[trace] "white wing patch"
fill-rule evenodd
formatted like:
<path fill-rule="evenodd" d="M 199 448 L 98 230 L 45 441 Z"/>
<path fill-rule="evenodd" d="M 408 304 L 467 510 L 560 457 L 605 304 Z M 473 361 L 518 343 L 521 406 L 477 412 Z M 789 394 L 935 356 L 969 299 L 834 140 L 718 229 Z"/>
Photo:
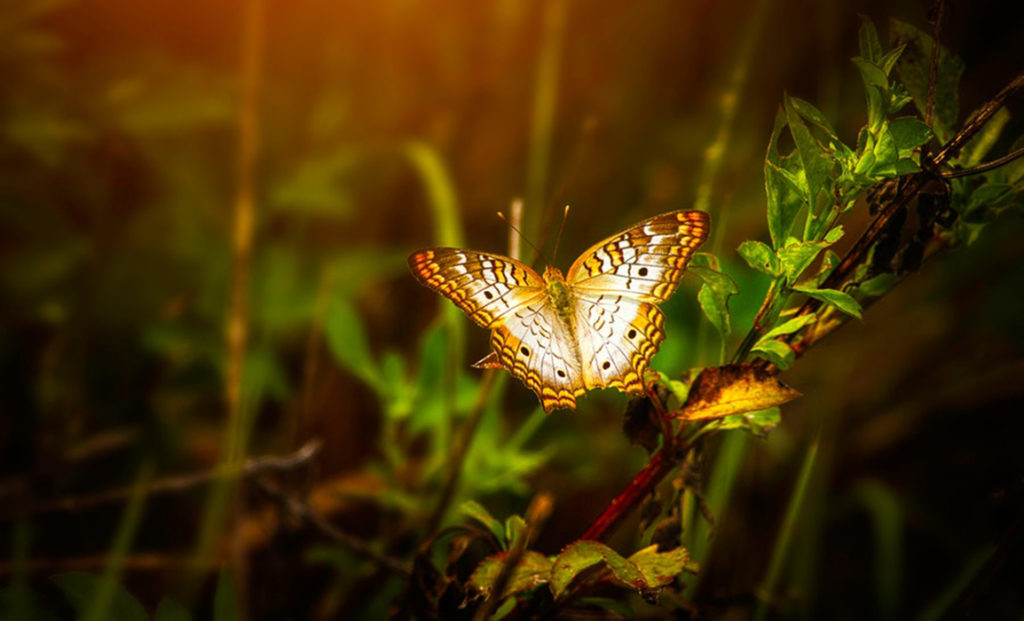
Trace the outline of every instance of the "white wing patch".
<path fill-rule="evenodd" d="M 491 346 L 502 365 L 515 377 L 522 381 L 538 395 L 545 410 L 549 412 L 555 408 L 575 408 L 575 398 L 584 393 L 579 353 L 574 346 L 572 335 L 544 299 L 524 304 L 505 316 L 492 333 Z"/>
<path fill-rule="evenodd" d="M 615 293 L 579 294 L 576 303 L 576 329 L 582 364 L 584 386 L 588 389 L 609 386 L 618 388 L 632 395 L 644 394 L 643 376 L 664 337 L 664 318 L 660 310 L 652 304 Z"/>

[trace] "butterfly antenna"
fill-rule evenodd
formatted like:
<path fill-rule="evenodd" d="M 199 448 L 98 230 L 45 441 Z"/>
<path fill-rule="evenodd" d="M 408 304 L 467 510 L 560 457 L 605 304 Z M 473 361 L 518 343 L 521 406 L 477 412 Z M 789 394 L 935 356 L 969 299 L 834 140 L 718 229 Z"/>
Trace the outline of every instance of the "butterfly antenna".
<path fill-rule="evenodd" d="M 556 258 L 560 242 L 561 237 L 566 223 L 568 214 L 570 209 L 570 205 L 566 205 L 564 209 L 562 221 L 557 235 L 553 251 L 552 257 L 552 261 Z"/>
<path fill-rule="evenodd" d="M 501 219 L 518 235 L 518 239 L 525 241 L 537 254 L 543 256 L 543 254 L 535 244 L 530 239 L 525 236 L 515 222 L 509 220 L 503 212 L 499 211 L 496 215 Z M 512 212 L 514 217 L 521 214 L 521 206 L 517 209 L 516 203 L 521 203 L 521 201 L 516 201 L 512 206 Z M 513 244 L 510 238 L 510 249 L 517 250 L 518 243 Z M 518 259 L 519 257 L 511 257 Z"/>

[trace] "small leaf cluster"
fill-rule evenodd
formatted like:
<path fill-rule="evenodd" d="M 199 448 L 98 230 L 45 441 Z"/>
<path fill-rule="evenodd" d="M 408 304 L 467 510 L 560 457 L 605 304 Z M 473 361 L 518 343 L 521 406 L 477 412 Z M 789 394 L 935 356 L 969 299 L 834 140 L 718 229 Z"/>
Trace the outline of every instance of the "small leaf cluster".
<path fill-rule="evenodd" d="M 653 596 L 657 591 L 670 585 L 684 572 L 696 573 L 699 568 L 683 547 L 661 552 L 656 545 L 648 546 L 625 558 L 606 545 L 595 541 L 576 541 L 556 555 L 548 556 L 526 549 L 512 573 L 501 597 L 508 597 L 494 618 L 500 618 L 512 610 L 517 602 L 516 596 L 546 585 L 555 600 L 563 602 L 573 599 L 577 587 L 594 582 L 606 582 L 637 591 L 647 596 Z M 461 512 L 482 524 L 492 533 L 505 549 L 484 559 L 472 574 L 469 585 L 484 596 L 491 596 L 496 581 L 501 574 L 510 555 L 509 549 L 519 544 L 526 525 L 520 516 L 510 516 L 503 525 L 476 502 L 466 502 L 459 508 Z"/>

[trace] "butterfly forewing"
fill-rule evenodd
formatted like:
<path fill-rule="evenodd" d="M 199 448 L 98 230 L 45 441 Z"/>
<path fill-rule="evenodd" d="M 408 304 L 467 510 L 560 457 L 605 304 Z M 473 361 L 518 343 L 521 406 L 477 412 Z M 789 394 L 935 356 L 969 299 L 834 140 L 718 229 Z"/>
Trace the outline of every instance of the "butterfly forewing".
<path fill-rule="evenodd" d="M 581 355 L 584 383 L 587 388 L 611 386 L 635 395 L 643 393 L 643 376 L 664 337 L 664 316 L 655 304 L 668 299 L 677 288 L 689 259 L 708 235 L 709 219 L 707 213 L 696 211 L 678 211 L 653 217 L 591 247 L 578 258 L 566 275 L 576 300 L 576 331 Z"/>
<path fill-rule="evenodd" d="M 641 301 L 657 303 L 667 300 L 677 287 L 687 264 L 698 246 L 706 240 L 709 229 L 708 213 L 690 210 L 667 213 L 648 219 L 625 231 L 596 244 L 581 255 L 568 270 L 566 278 L 578 295 L 595 294 L 621 294 Z"/>
<path fill-rule="evenodd" d="M 544 280 L 529 267 L 509 257 L 475 251 L 450 248 L 435 248 L 417 252 L 409 257 L 409 264 L 413 273 L 421 283 L 445 296 L 481 326 L 491 328 L 499 324 L 503 318 L 520 306 L 543 296 Z"/>

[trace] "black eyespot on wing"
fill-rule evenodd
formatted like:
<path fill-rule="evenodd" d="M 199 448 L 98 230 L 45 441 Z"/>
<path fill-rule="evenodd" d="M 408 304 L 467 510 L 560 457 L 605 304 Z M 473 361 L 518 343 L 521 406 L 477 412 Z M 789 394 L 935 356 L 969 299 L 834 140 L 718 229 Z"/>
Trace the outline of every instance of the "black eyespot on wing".
<path fill-rule="evenodd" d="M 641 267 L 638 271 L 638 275 L 642 277 L 646 276 L 648 273 L 648 269 L 645 267 Z"/>
<path fill-rule="evenodd" d="M 520 350 L 521 352 L 524 356 L 528 356 L 530 355 L 530 351 L 526 346 L 522 346 Z"/>
<path fill-rule="evenodd" d="M 602 364 L 602 369 L 606 370 L 610 368 L 610 362 L 606 361 Z"/>
<path fill-rule="evenodd" d="M 637 334 L 635 329 L 630 329 L 627 335 L 628 338 L 631 339 L 635 338 L 636 334 Z"/>
<path fill-rule="evenodd" d="M 560 369 L 556 371 L 557 376 L 561 378 L 565 378 L 566 375 L 564 371 Z"/>
<path fill-rule="evenodd" d="M 493 299 L 493 295 L 491 291 L 487 290 L 484 291 L 484 296 L 489 300 Z"/>

